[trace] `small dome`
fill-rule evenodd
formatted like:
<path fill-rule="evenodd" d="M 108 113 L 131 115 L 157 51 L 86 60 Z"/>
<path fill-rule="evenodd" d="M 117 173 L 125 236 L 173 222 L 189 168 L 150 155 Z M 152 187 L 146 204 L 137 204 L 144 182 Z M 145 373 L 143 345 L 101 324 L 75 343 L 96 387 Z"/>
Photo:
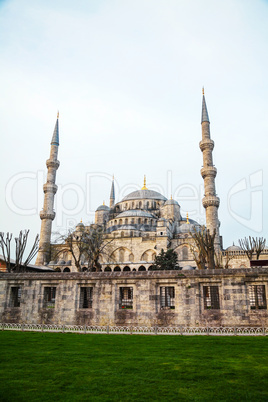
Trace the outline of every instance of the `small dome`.
<path fill-rule="evenodd" d="M 167 205 L 175 205 L 179 206 L 179 205 L 177 201 L 173 199 L 169 199 L 171 200 L 167 200 L 164 205 L 166 206 Z"/>
<path fill-rule="evenodd" d="M 129 217 L 141 217 L 150 218 L 154 218 L 154 216 L 150 213 L 143 210 L 128 210 L 121 213 L 116 216 L 116 219 L 120 218 Z"/>
<path fill-rule="evenodd" d="M 157 192 L 152 190 L 145 189 L 143 190 L 137 190 L 129 194 L 125 197 L 124 197 L 122 201 L 132 200 L 141 199 L 146 199 L 161 200 L 165 201 L 167 200 L 164 196 Z"/>
<path fill-rule="evenodd" d="M 81 222 L 83 221 L 79 222 L 76 226 L 76 229 L 80 230 L 85 228 L 84 224 Z"/>
<path fill-rule="evenodd" d="M 195 267 L 193 267 L 189 265 L 186 265 L 182 267 L 182 270 L 190 271 L 191 270 L 195 270 Z"/>
<path fill-rule="evenodd" d="M 195 229 L 197 229 L 195 225 L 193 224 L 187 223 L 185 223 L 179 226 L 179 233 L 186 233 L 193 232 L 194 234 Z"/>
<path fill-rule="evenodd" d="M 226 250 L 227 251 L 242 251 L 241 247 L 237 246 L 233 244 L 233 245 L 228 247 Z"/>
<path fill-rule="evenodd" d="M 109 211 L 110 209 L 108 206 L 104 205 L 100 205 L 97 209 L 96 211 Z"/>

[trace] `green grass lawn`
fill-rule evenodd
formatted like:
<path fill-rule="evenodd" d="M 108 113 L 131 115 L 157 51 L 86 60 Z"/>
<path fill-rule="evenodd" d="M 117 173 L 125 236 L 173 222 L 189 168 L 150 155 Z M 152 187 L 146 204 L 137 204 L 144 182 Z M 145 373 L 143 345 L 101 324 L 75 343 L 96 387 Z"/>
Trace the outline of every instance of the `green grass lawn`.
<path fill-rule="evenodd" d="M 262 337 L 153 336 L 131 335 L 92 335 L 14 332 L 10 331 L 1 331 L 0 336 L 1 351 L 0 378 L 0 401 L 7 401 L 135 401 L 268 401 L 268 338 Z"/>

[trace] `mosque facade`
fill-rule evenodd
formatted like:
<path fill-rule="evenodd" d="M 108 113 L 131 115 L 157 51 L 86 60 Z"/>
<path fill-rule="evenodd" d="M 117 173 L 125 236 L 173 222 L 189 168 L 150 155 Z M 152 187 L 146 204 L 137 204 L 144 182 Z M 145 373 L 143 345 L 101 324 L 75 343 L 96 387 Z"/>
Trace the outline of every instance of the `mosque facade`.
<path fill-rule="evenodd" d="M 99 258 L 103 271 L 137 271 L 150 270 L 157 254 L 170 248 L 177 253 L 179 266 L 183 269 L 195 269 L 196 265 L 193 253 L 193 240 L 191 234 L 201 229 L 200 223 L 181 215 L 181 209 L 179 203 L 173 199 L 168 199 L 161 194 L 147 188 L 145 177 L 142 189 L 130 193 L 119 202 L 115 203 L 115 195 L 114 180 L 111 184 L 110 201 L 109 206 L 100 205 L 95 212 L 95 224 L 104 228 L 109 245 Z M 220 224 L 218 216 L 218 211 L 220 200 L 216 193 L 215 179 L 218 172 L 213 161 L 214 142 L 211 138 L 209 117 L 204 93 L 203 93 L 201 118 L 202 136 L 199 146 L 203 156 L 203 166 L 201 170 L 201 175 L 204 181 L 204 195 L 202 203 L 206 213 L 206 227 L 212 234 L 215 230 L 215 252 L 220 253 L 226 262 L 226 254 L 232 254 L 232 262 L 228 267 L 242 268 L 249 267 L 249 262 L 243 251 L 237 246 L 231 246 L 228 250 L 223 250 L 219 228 Z M 56 174 L 60 164 L 58 160 L 59 136 L 59 123 L 58 116 L 51 143 L 50 157 L 46 163 L 48 171 L 47 176 L 47 181 L 44 185 L 44 205 L 40 215 L 41 221 L 40 246 L 36 262 L 38 266 L 46 265 L 58 271 L 73 272 L 77 270 L 72 255 L 66 251 L 59 253 L 60 246 L 51 243 L 52 223 L 55 217 L 54 206 L 54 198 L 57 191 Z M 80 222 L 73 231 L 77 237 L 82 231 L 90 229 Z M 83 271 L 88 270 L 86 258 L 82 257 L 81 262 Z"/>

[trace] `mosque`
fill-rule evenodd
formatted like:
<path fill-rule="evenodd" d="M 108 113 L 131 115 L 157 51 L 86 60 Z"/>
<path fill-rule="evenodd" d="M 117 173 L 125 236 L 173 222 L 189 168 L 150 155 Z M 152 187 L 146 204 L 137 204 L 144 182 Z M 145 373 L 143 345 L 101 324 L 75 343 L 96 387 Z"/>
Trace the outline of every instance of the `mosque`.
<path fill-rule="evenodd" d="M 262 261 L 253 261 L 257 265 L 250 268 L 249 260 L 239 247 L 232 246 L 223 251 L 219 227 L 218 211 L 220 200 L 216 193 L 215 182 L 217 171 L 213 163 L 212 155 L 214 143 L 210 136 L 210 123 L 205 98 L 203 93 L 202 116 L 202 138 L 199 144 L 203 157 L 202 175 L 205 193 L 202 202 L 206 212 L 206 228 L 216 233 L 214 243 L 217 255 L 222 257 L 224 269 L 196 269 L 191 232 L 200 230 L 200 225 L 195 221 L 181 215 L 180 206 L 176 200 L 166 198 L 158 192 L 148 189 L 145 180 L 142 188 L 129 194 L 116 204 L 114 182 L 111 183 L 110 204 L 98 207 L 95 214 L 95 223 L 86 228 L 81 221 L 71 234 L 76 246 L 83 233 L 95 227 L 101 228 L 109 247 L 108 252 L 102 253 L 99 260 L 101 269 L 97 272 L 91 271 L 85 258 L 78 267 L 76 261 L 76 252 L 72 254 L 64 244 L 51 244 L 52 221 L 55 217 L 54 198 L 57 191 L 56 174 L 58 167 L 59 123 L 57 119 L 52 139 L 50 156 L 46 163 L 48 171 L 47 181 L 44 185 L 44 206 L 40 213 L 41 223 L 40 244 L 34 272 L 0 272 L 0 320 L 6 328 L 30 328 L 36 330 L 50 329 L 65 331 L 67 326 L 74 331 L 111 331 L 120 331 L 119 327 L 132 331 L 152 330 L 175 328 L 194 328 L 195 333 L 212 328 L 234 327 L 234 334 L 240 328 L 257 327 L 258 334 L 268 335 L 267 291 L 268 287 L 268 269 Z M 178 254 L 179 270 L 152 270 L 155 256 L 170 248 Z M 263 257 L 268 254 L 267 248 Z"/>
<path fill-rule="evenodd" d="M 180 206 L 175 199 L 168 199 L 158 192 L 148 189 L 146 185 L 146 177 L 142 188 L 127 195 L 119 202 L 115 203 L 115 195 L 114 180 L 111 184 L 110 201 L 109 207 L 105 205 L 100 205 L 95 212 L 95 225 L 105 226 L 105 235 L 107 239 L 113 239 L 110 243 L 109 250 L 101 255 L 99 261 L 102 267 L 102 271 L 141 271 L 150 270 L 156 255 L 163 249 L 171 248 L 177 253 L 179 265 L 182 269 L 194 269 L 196 265 L 193 254 L 193 242 L 190 232 L 199 231 L 201 226 L 194 220 L 182 216 Z M 58 271 L 72 272 L 77 270 L 72 257 L 68 252 L 57 253 L 57 258 L 53 260 L 54 250 L 59 250 L 59 246 L 51 243 L 52 223 L 55 217 L 54 207 L 54 198 L 57 191 L 56 180 L 56 173 L 60 164 L 57 159 L 59 144 L 59 123 L 58 116 L 51 143 L 50 157 L 46 163 L 48 171 L 46 184 L 44 184 L 44 205 L 40 214 L 41 222 L 40 247 L 35 265 L 46 265 Z M 216 232 L 215 241 L 215 250 L 223 254 L 227 252 L 222 249 L 222 239 L 219 232 L 220 225 L 218 215 L 220 200 L 216 193 L 215 181 L 217 170 L 213 162 L 213 156 L 214 142 L 211 138 L 210 131 L 210 124 L 204 92 L 203 92 L 201 120 L 202 136 L 199 146 L 203 156 L 203 166 L 201 170 L 201 175 L 204 181 L 204 195 L 202 202 L 206 212 L 206 226 L 210 233 Z M 244 253 L 239 247 L 233 245 L 226 250 L 233 255 L 231 267 L 241 268 L 249 266 L 249 262 Z M 77 235 L 86 228 L 81 221 L 74 230 Z M 82 270 L 88 270 L 86 259 L 82 257 Z"/>

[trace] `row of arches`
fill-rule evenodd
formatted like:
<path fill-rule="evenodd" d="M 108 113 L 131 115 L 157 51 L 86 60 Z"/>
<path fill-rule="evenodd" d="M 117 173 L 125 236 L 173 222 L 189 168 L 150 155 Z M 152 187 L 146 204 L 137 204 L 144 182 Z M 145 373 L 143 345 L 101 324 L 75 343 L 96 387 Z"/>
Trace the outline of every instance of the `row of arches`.
<path fill-rule="evenodd" d="M 155 209 L 160 207 L 160 202 L 152 201 L 141 200 L 139 201 L 132 201 L 121 203 L 116 205 L 116 212 L 128 210 L 133 209 Z"/>
<path fill-rule="evenodd" d="M 116 219 L 109 221 L 109 226 L 126 225 L 136 225 L 134 224 L 140 225 L 142 224 L 151 226 L 156 225 L 156 220 L 152 219 L 144 218 L 140 218 L 124 218 Z"/>
<path fill-rule="evenodd" d="M 130 262 L 134 262 L 134 254 L 129 249 L 125 248 L 120 248 L 116 250 L 111 254 L 110 259 L 112 261 L 125 262 L 129 261 Z M 149 249 L 144 252 L 143 253 L 140 258 L 139 261 L 143 261 L 147 262 L 150 261 L 154 261 L 156 254 L 155 250 Z"/>

